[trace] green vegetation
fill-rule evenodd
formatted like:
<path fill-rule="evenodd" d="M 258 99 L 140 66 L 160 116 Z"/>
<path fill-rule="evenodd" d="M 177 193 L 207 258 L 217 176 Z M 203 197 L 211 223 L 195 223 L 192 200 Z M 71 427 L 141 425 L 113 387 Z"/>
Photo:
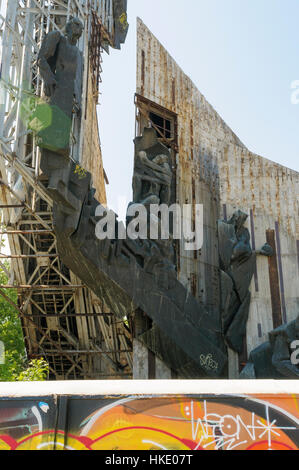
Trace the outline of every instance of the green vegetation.
<path fill-rule="evenodd" d="M 39 381 L 46 380 L 48 375 L 48 363 L 42 359 L 36 359 L 28 362 L 26 356 L 24 340 L 20 321 L 17 310 L 0 295 L 0 341 L 4 344 L 5 352 L 5 360 L 4 364 L 0 364 L 0 381 Z M 17 291 L 13 289 L 4 289 L 5 295 L 11 299 L 17 305 Z M 3 285 L 7 284 L 8 278 L 6 273 L 0 266 L 0 284 Z M 4 266 L 9 270 L 9 263 Z"/>

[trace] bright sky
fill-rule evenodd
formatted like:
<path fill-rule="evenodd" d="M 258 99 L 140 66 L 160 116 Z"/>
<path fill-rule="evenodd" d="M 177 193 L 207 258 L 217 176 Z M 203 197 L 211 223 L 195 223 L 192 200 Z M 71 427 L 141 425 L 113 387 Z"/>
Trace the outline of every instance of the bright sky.
<path fill-rule="evenodd" d="M 135 118 L 134 97 L 136 82 L 136 19 L 138 15 L 164 46 L 226 122 L 250 150 L 256 153 L 295 170 L 299 170 L 299 106 L 291 103 L 291 84 L 299 78 L 299 0 L 128 0 L 128 19 L 130 27 L 126 43 L 122 47 L 122 51 L 111 50 L 110 56 L 104 55 L 99 115 L 104 165 L 110 184 L 107 188 L 108 205 L 124 217 L 127 202 L 131 201 L 132 189 L 134 122 Z"/>

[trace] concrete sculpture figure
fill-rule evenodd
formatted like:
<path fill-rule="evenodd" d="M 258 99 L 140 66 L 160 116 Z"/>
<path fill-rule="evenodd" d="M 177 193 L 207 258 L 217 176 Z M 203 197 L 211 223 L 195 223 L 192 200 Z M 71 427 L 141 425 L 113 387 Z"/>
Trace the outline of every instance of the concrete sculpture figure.
<path fill-rule="evenodd" d="M 221 274 L 221 307 L 223 332 L 228 346 L 233 350 L 240 353 L 243 347 L 243 339 L 246 333 L 246 326 L 248 318 L 251 296 L 249 288 L 255 270 L 256 262 L 256 255 L 272 256 L 273 252 L 270 246 L 266 244 L 258 251 L 253 252 L 250 243 L 250 235 L 248 230 L 244 225 L 248 216 L 243 211 L 237 210 L 228 221 L 218 221 L 219 251 Z"/>
<path fill-rule="evenodd" d="M 69 159 L 70 147 L 70 138 L 73 116 L 80 120 L 82 77 L 82 59 L 80 51 L 76 45 L 78 40 L 82 36 L 83 25 L 78 18 L 71 17 L 65 28 L 65 37 L 57 31 L 52 31 L 43 40 L 38 56 L 38 63 L 41 76 L 44 82 L 44 98 L 37 106 L 29 125 L 33 130 L 37 138 L 37 142 L 41 150 L 41 170 L 46 174 L 50 174 L 47 190 L 56 202 L 63 204 L 69 210 L 78 211 L 80 207 L 76 198 L 69 194 L 65 181 L 72 179 L 75 186 L 78 178 L 76 174 L 76 165 Z"/>
<path fill-rule="evenodd" d="M 100 297 L 116 316 L 121 319 L 137 311 L 145 312 L 151 321 L 149 329 L 140 334 L 139 339 L 167 365 L 181 377 L 189 378 L 210 377 L 224 377 L 227 372 L 227 361 L 226 344 L 236 351 L 241 351 L 246 328 L 250 302 L 249 286 L 255 269 L 255 258 L 258 253 L 269 256 L 273 253 L 267 244 L 258 252 L 253 252 L 250 245 L 250 235 L 244 224 L 248 216 L 240 211 L 235 212 L 229 221 L 218 221 L 221 288 L 221 310 L 223 322 L 223 337 L 210 320 L 205 307 L 177 279 L 174 247 L 172 237 L 153 239 L 149 232 L 145 238 L 132 239 L 127 233 L 130 216 L 128 214 L 124 237 L 118 237 L 120 226 L 115 215 L 115 237 L 102 239 L 96 236 L 96 227 L 108 210 L 100 211 L 102 215 L 98 215 L 99 202 L 94 198 L 95 192 L 91 184 L 91 175 L 69 158 L 70 124 L 73 112 L 80 110 L 80 55 L 76 45 L 83 27 L 79 20 L 72 18 L 67 24 L 65 37 L 56 32 L 51 33 L 44 39 L 38 57 L 40 72 L 45 84 L 46 104 L 55 118 L 49 121 L 40 113 L 41 128 L 37 133 L 41 150 L 41 169 L 48 178 L 47 190 L 54 201 L 53 221 L 57 242 L 57 249 L 63 263 Z M 143 206 L 150 222 L 151 214 L 149 209 L 152 204 L 169 206 L 171 202 L 172 171 L 170 153 L 167 147 L 160 142 L 153 128 L 145 128 L 142 135 L 135 139 L 135 160 L 133 182 L 133 201 L 128 207 Z M 66 120 L 65 126 L 60 119 L 62 114 Z M 159 215 L 156 220 L 158 227 L 161 222 Z"/>
<path fill-rule="evenodd" d="M 240 374 L 240 378 L 245 379 L 265 379 L 269 378 L 286 379 L 299 378 L 299 360 L 293 361 L 292 358 L 296 347 L 298 350 L 299 342 L 299 314 L 296 319 L 288 324 L 282 325 L 269 333 L 269 341 L 254 349 L 251 353 L 248 362 Z"/>
<path fill-rule="evenodd" d="M 82 68 L 82 60 L 80 52 L 76 45 L 82 34 L 83 26 L 79 19 L 71 17 L 66 25 L 65 32 L 65 36 L 63 36 L 57 31 L 50 32 L 44 39 L 38 55 L 38 64 L 41 76 L 44 82 L 45 101 L 38 106 L 31 123 L 34 129 L 34 124 L 40 123 L 40 128 L 36 128 L 39 146 L 50 151 L 67 156 L 69 152 L 69 143 L 73 112 L 80 112 L 81 102 Z"/>
<path fill-rule="evenodd" d="M 151 128 L 145 128 L 142 137 L 136 138 L 135 143 L 136 149 L 134 174 L 133 179 L 133 197 L 135 203 L 141 203 L 147 206 L 150 204 L 170 204 L 170 190 L 172 175 L 169 150 L 162 143 L 157 143 L 155 130 Z M 147 150 L 139 150 L 144 148 Z"/>
<path fill-rule="evenodd" d="M 171 235 L 168 240 L 159 238 L 154 240 L 151 237 L 150 228 L 151 224 L 156 224 L 159 233 L 161 229 L 161 222 L 158 215 L 154 221 L 150 211 L 151 206 L 164 204 L 169 206 L 170 202 L 170 198 L 172 175 L 170 159 L 170 154 L 168 148 L 159 142 L 154 129 L 150 128 L 145 128 L 142 136 L 135 139 L 135 162 L 133 180 L 133 202 L 129 204 L 130 212 L 136 207 L 136 211 L 141 204 L 147 211 L 147 240 L 139 240 L 139 253 L 142 249 L 144 253 L 144 261 L 143 265 L 147 272 L 155 273 L 157 280 L 163 284 L 165 288 L 171 287 L 173 279 L 176 279 L 174 256 L 173 241 Z M 127 217 L 128 223 L 131 217 Z"/>
<path fill-rule="evenodd" d="M 133 240 L 129 238 L 99 240 L 96 236 L 96 226 L 102 217 L 96 215 L 99 203 L 94 197 L 95 191 L 91 186 L 91 174 L 78 166 L 71 160 L 52 150 L 42 149 L 41 168 L 49 180 L 47 188 L 54 202 L 53 213 L 53 221 L 57 242 L 57 248 L 62 262 L 102 299 L 115 315 L 121 319 L 139 309 L 145 312 L 154 323 L 156 331 L 161 332 L 159 339 L 166 336 L 169 352 L 167 357 L 163 357 L 163 350 L 153 345 L 154 352 L 171 368 L 186 377 L 224 376 L 227 360 L 224 352 L 214 339 L 213 331 L 207 331 L 206 311 L 176 278 L 175 266 L 171 256 L 171 244 L 162 240 Z M 156 195 L 156 199 L 167 201 L 167 194 L 171 178 L 167 164 L 168 150 L 162 146 L 151 130 L 145 130 L 144 136 L 135 141 L 136 156 L 141 152 L 145 152 L 148 160 L 156 160 L 150 163 L 143 157 L 144 164 L 140 169 L 143 180 L 151 166 L 151 189 L 147 192 L 141 183 L 141 192 L 147 197 Z M 69 94 L 68 107 L 74 97 Z M 116 221 L 116 234 L 119 227 Z M 209 356 L 209 361 L 203 360 Z"/>

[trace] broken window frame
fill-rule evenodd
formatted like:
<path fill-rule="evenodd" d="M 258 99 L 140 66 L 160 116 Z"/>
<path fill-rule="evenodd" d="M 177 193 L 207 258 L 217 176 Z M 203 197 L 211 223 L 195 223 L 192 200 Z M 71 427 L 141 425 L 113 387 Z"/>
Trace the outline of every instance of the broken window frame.
<path fill-rule="evenodd" d="M 135 136 L 142 134 L 144 127 L 151 127 L 155 129 L 161 142 L 176 153 L 178 153 L 178 133 L 177 114 L 138 94 L 135 94 L 136 118 Z M 163 128 L 155 124 L 150 117 L 151 113 L 163 119 L 164 124 Z M 163 130 L 170 133 L 172 137 L 168 138 L 163 135 Z M 170 121 L 170 130 L 166 128 L 166 121 Z"/>

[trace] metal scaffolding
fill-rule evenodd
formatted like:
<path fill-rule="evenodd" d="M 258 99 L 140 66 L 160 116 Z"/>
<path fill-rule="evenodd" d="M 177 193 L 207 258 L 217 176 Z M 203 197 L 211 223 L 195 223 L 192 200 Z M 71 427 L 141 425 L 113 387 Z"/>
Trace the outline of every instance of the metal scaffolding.
<path fill-rule="evenodd" d="M 0 111 L 0 199 L 2 215 L 1 237 L 7 236 L 11 254 L 0 253 L 0 266 L 5 258 L 10 260 L 11 274 L 8 286 L 0 285 L 0 293 L 8 302 L 13 303 L 6 294 L 6 289 L 16 288 L 18 292 L 18 304 L 14 305 L 21 319 L 28 358 L 43 357 L 49 362 L 50 378 L 62 380 L 66 379 L 129 378 L 132 372 L 132 336 L 127 319 L 120 323 L 105 306 L 61 261 L 57 252 L 52 216 L 52 200 L 45 189 L 47 181 L 40 171 L 40 152 L 34 136 L 28 128 L 26 119 L 43 93 L 43 85 L 37 69 L 37 54 L 45 34 L 52 30 L 63 32 L 66 21 L 71 15 L 79 17 L 86 27 L 78 45 L 82 53 L 84 63 L 82 108 L 82 116 L 86 112 L 88 72 L 92 72 L 95 106 L 98 99 L 101 66 L 102 40 L 106 50 L 109 45 L 113 47 L 114 22 L 113 13 L 113 0 L 6 0 L 0 4 L 1 37 L 0 41 L 1 63 Z M 81 162 L 85 121 L 77 125 L 74 118 L 71 145 L 71 158 Z"/>

